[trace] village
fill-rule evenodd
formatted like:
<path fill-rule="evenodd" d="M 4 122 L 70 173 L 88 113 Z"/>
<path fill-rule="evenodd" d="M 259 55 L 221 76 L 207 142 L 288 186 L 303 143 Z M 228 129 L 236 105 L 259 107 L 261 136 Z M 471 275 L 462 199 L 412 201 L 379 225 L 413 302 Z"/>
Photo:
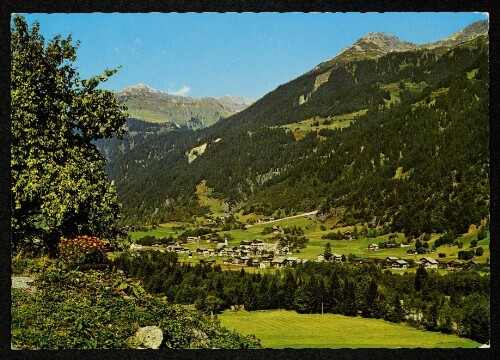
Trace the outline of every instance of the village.
<path fill-rule="evenodd" d="M 371 256 L 380 250 L 380 245 L 371 243 L 365 250 L 370 256 L 363 257 L 334 253 L 320 253 L 315 260 L 302 258 L 294 255 L 294 248 L 288 245 L 279 246 L 279 242 L 266 242 L 259 239 L 245 240 L 241 241 L 239 246 L 229 246 L 227 239 L 222 242 L 215 240 L 205 240 L 210 246 L 198 246 L 193 251 L 193 245 L 199 245 L 203 240 L 199 237 L 187 237 L 187 244 L 191 245 L 191 248 L 174 241 L 164 244 L 159 242 L 153 243 L 151 247 L 134 243 L 129 246 L 133 256 L 139 256 L 138 251 L 156 250 L 162 252 L 172 252 L 183 256 L 179 259 L 189 259 L 185 262 L 195 262 L 196 258 L 200 263 L 208 265 L 219 264 L 237 267 L 251 267 L 263 270 L 271 268 L 278 269 L 287 266 L 294 267 L 298 264 L 305 263 L 309 261 L 336 263 L 348 263 L 353 265 L 370 264 L 379 266 L 384 269 L 397 270 L 405 270 L 420 266 L 426 269 L 444 269 L 449 271 L 477 269 L 480 263 L 474 260 L 464 261 L 457 260 L 447 261 L 425 256 L 417 259 L 417 251 L 412 249 L 407 250 L 406 254 L 413 257 L 404 259 L 394 256 L 381 257 Z M 407 247 L 407 243 L 401 243 L 398 247 Z M 436 250 L 429 250 L 430 254 Z"/>

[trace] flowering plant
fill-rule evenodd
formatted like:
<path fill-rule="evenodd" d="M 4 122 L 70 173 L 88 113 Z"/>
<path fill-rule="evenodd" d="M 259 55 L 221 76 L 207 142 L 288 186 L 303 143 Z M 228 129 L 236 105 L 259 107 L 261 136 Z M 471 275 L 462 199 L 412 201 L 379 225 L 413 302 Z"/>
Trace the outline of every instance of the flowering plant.
<path fill-rule="evenodd" d="M 102 261 L 106 258 L 104 254 L 108 251 L 108 246 L 102 239 L 85 235 L 70 239 L 62 238 L 58 244 L 59 256 L 63 263 L 72 268 L 77 268 L 84 264 L 104 262 Z"/>

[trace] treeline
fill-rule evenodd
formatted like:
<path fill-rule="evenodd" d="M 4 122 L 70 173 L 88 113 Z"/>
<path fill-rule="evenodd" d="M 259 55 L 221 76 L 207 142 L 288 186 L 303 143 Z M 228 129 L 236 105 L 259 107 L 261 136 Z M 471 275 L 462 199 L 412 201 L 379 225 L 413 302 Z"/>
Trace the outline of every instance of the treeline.
<path fill-rule="evenodd" d="M 470 271 L 460 271 L 443 275 L 436 271 L 430 271 L 420 268 L 414 273 L 396 274 L 371 265 L 352 266 L 347 264 L 313 263 L 298 264 L 294 269 L 286 267 L 273 273 L 251 273 L 243 271 L 222 271 L 220 266 L 178 264 L 176 253 L 143 252 L 136 258 L 124 253 L 113 262 L 114 268 L 140 280 L 147 291 L 165 295 L 169 301 L 181 304 L 194 304 L 199 309 L 209 313 L 216 313 L 235 305 L 243 305 L 248 310 L 285 309 L 302 313 L 332 313 L 383 319 L 396 323 L 405 322 L 430 330 L 456 334 L 481 342 L 489 341 L 489 276 Z"/>

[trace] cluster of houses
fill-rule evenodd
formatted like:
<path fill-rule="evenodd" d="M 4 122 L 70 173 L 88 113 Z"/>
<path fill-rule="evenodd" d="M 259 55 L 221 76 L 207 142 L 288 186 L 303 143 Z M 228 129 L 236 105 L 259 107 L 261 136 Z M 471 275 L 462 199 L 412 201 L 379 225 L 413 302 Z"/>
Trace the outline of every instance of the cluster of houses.
<path fill-rule="evenodd" d="M 188 254 L 189 259 L 195 256 L 200 257 L 200 262 L 206 264 L 216 263 L 215 257 L 223 257 L 222 262 L 225 265 L 251 266 L 262 269 L 271 268 L 282 268 L 288 265 L 293 266 L 297 264 L 307 262 L 307 259 L 292 256 L 292 249 L 288 246 L 278 247 L 278 244 L 268 243 L 258 239 L 240 241 L 240 246 L 228 246 L 227 239 L 223 242 L 217 242 L 216 247 L 207 248 L 203 247 L 198 247 L 194 252 L 188 248 L 178 244 L 169 244 L 166 246 L 159 244 L 153 244 L 153 247 L 157 246 L 159 251 L 163 252 L 167 251 L 182 254 Z M 413 266 L 418 265 L 428 269 L 446 269 L 451 270 L 470 269 L 476 267 L 481 264 L 475 261 L 464 262 L 457 260 L 450 261 L 438 260 L 431 257 L 422 257 L 418 262 L 413 259 L 402 259 L 393 256 L 389 256 L 384 259 L 371 257 L 366 258 L 356 257 L 347 259 L 345 255 L 334 253 L 329 254 L 318 254 L 316 262 L 330 262 L 335 263 L 348 262 L 355 265 L 364 264 L 373 264 L 382 266 L 389 269 L 399 270 L 403 270 Z M 130 250 L 140 250 L 144 246 L 137 244 L 130 244 Z M 369 244 L 368 249 L 372 251 L 378 250 L 378 245 L 374 244 Z M 198 243 L 199 238 L 188 238 L 189 243 Z"/>
<path fill-rule="evenodd" d="M 270 244 L 258 239 L 250 240 L 245 240 L 241 242 L 239 246 L 228 247 L 227 240 L 225 244 L 220 244 L 215 248 L 208 249 L 201 247 L 196 249 L 195 254 L 199 256 L 205 256 L 199 261 L 202 263 L 215 263 L 216 259 L 206 259 L 212 257 L 224 257 L 222 261 L 223 265 L 234 265 L 258 267 L 261 269 L 270 268 L 280 268 L 290 264 L 292 265 L 306 261 L 306 260 L 296 257 L 291 257 L 292 249 L 288 246 L 279 247 L 275 244 Z"/>
<path fill-rule="evenodd" d="M 199 257 L 201 263 L 207 264 L 216 263 L 215 257 L 223 257 L 222 263 L 226 265 L 255 266 L 262 269 L 269 268 L 281 268 L 289 264 L 292 265 L 308 261 L 297 257 L 292 257 L 292 248 L 288 245 L 279 247 L 277 244 L 267 243 L 259 239 L 241 241 L 240 246 L 229 246 L 227 240 L 223 242 L 217 242 L 214 247 L 198 247 L 193 251 L 188 248 L 178 244 L 169 244 L 166 246 L 156 243 L 151 246 L 159 247 L 158 251 L 163 252 L 167 251 L 182 254 L 188 254 L 188 258 Z M 187 242 L 190 244 L 199 244 L 200 238 L 196 237 L 188 237 Z M 130 244 L 130 250 L 140 250 L 144 248 L 141 244 Z"/>
<path fill-rule="evenodd" d="M 318 262 L 323 262 L 327 261 L 332 262 L 343 262 L 350 261 L 348 262 L 355 265 L 364 264 L 373 264 L 383 266 L 386 268 L 396 270 L 403 270 L 415 265 L 421 266 L 426 269 L 446 269 L 450 271 L 464 269 L 471 269 L 480 265 L 480 263 L 476 261 L 463 262 L 458 260 L 446 261 L 437 260 L 430 257 L 423 257 L 417 262 L 412 259 L 405 260 L 393 256 L 389 256 L 384 259 L 378 258 L 366 258 L 356 257 L 348 260 L 344 255 L 333 253 L 326 257 L 324 254 L 320 254 L 316 257 Z"/>

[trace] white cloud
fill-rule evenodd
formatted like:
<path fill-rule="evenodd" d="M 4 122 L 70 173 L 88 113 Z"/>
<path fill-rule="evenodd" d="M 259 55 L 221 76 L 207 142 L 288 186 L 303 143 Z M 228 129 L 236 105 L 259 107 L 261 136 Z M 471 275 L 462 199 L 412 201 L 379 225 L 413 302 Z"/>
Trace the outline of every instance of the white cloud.
<path fill-rule="evenodd" d="M 172 95 L 181 96 L 187 96 L 188 94 L 191 90 L 191 88 L 185 85 L 180 88 L 180 89 L 172 91 L 173 90 L 169 90 L 168 93 Z"/>

